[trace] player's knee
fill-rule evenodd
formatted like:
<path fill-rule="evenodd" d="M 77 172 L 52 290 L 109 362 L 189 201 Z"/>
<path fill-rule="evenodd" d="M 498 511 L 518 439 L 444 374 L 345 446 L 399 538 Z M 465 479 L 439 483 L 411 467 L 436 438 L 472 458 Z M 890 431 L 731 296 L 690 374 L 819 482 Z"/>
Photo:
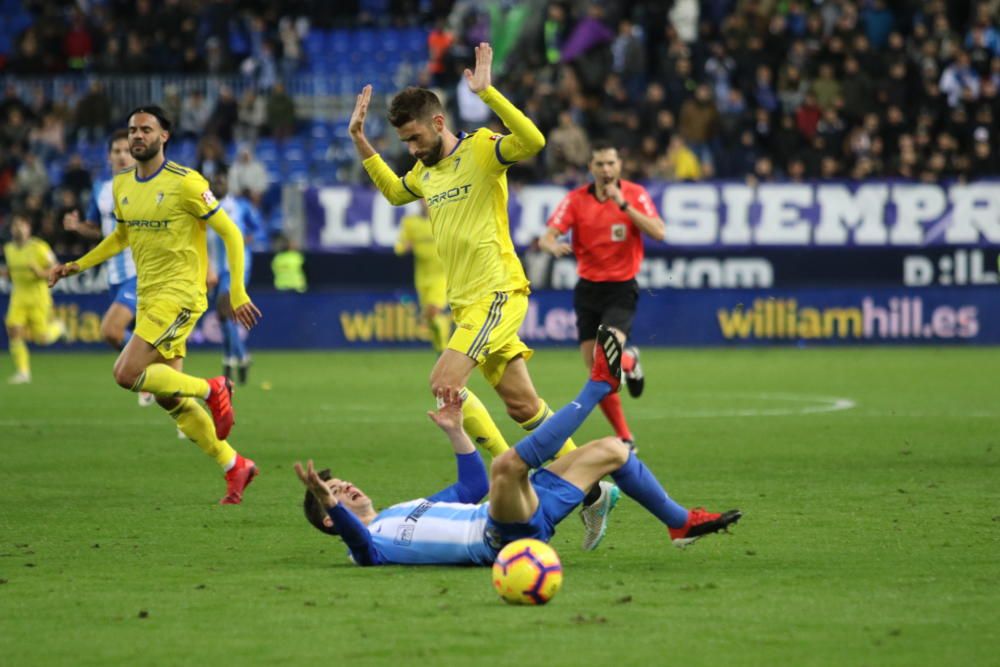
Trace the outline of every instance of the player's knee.
<path fill-rule="evenodd" d="M 529 466 L 521 458 L 515 449 L 508 449 L 493 459 L 490 469 L 491 480 L 506 480 L 518 478 L 527 474 L 529 470 Z"/>
<path fill-rule="evenodd" d="M 531 419 L 537 415 L 541 406 L 540 401 L 537 397 L 515 398 L 509 397 L 505 399 L 506 411 L 510 417 L 519 423 L 523 423 Z"/>
<path fill-rule="evenodd" d="M 142 373 L 132 368 L 128 364 L 122 363 L 116 363 L 113 372 L 114 378 L 117 384 L 122 388 L 131 390 Z"/>
<path fill-rule="evenodd" d="M 628 460 L 631 450 L 620 438 L 609 436 L 598 441 L 602 452 L 606 458 L 609 465 L 616 469 L 625 464 Z"/>

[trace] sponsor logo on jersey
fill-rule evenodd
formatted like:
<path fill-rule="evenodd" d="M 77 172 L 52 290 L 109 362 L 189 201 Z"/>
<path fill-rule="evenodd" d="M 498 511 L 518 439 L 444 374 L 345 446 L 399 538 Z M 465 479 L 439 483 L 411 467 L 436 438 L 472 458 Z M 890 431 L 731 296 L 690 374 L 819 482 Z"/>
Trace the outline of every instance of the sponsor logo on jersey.
<path fill-rule="evenodd" d="M 466 184 L 461 186 L 455 187 L 443 192 L 435 194 L 427 198 L 427 205 L 430 207 L 456 199 L 463 199 L 467 197 L 472 185 Z"/>
<path fill-rule="evenodd" d="M 168 220 L 125 220 L 124 223 L 130 230 L 134 230 L 163 231 L 167 231 L 170 221 Z"/>
<path fill-rule="evenodd" d="M 208 207 L 214 207 L 218 205 L 217 199 L 211 190 L 207 190 L 200 195 Z"/>

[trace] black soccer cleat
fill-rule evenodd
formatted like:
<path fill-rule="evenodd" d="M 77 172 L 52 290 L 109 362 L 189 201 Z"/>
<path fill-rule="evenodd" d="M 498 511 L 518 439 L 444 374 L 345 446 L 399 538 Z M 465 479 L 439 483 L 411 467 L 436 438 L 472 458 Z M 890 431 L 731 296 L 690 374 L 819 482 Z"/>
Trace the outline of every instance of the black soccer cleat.
<path fill-rule="evenodd" d="M 739 510 L 730 510 L 720 514 L 708 512 L 703 508 L 691 508 L 686 524 L 680 528 L 669 528 L 668 531 L 673 544 L 678 547 L 684 547 L 709 534 L 727 530 L 729 526 L 734 524 L 741 518 L 742 514 Z"/>
<path fill-rule="evenodd" d="M 639 349 L 633 345 L 630 345 L 625 348 L 625 353 L 633 357 L 634 361 L 633 367 L 631 371 L 626 371 L 624 375 L 628 391 L 631 397 L 636 398 L 640 397 L 644 389 L 644 375 L 639 360 Z"/>
<path fill-rule="evenodd" d="M 237 368 L 238 376 L 238 384 L 242 386 L 247 384 L 249 372 L 252 362 L 249 357 L 240 361 Z"/>
<path fill-rule="evenodd" d="M 611 392 L 620 391 L 622 376 L 621 362 L 623 349 L 621 344 L 613 331 L 604 325 L 600 325 L 597 330 L 593 364 L 591 370 L 591 379 L 600 382 L 606 382 L 611 385 Z"/>

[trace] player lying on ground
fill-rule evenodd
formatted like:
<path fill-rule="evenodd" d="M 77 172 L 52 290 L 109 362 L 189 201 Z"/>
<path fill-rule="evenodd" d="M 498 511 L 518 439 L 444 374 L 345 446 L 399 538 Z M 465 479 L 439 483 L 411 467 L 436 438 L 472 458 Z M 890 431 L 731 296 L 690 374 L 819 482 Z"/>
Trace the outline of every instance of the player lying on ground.
<path fill-rule="evenodd" d="M 239 504 L 244 490 L 258 472 L 254 462 L 239 455 L 226 440 L 235 420 L 231 403 L 232 383 L 222 376 L 208 380 L 182 373 L 187 339 L 207 306 L 206 293 L 207 263 L 206 226 L 210 226 L 223 238 L 232 273 L 232 305 L 235 318 L 249 330 L 262 316 L 247 294 L 243 282 L 244 245 L 241 233 L 220 205 L 201 174 L 166 160 L 163 147 L 169 141 L 171 124 L 160 107 L 150 106 L 134 109 L 128 120 L 129 149 L 137 164 L 113 176 L 115 231 L 79 260 L 51 268 L 49 284 L 107 261 L 128 247 L 133 249 L 137 275 L 138 307 L 134 334 L 120 354 L 113 369 L 115 381 L 126 390 L 150 392 L 175 421 L 180 430 L 223 468 L 228 489 L 221 504 Z M 194 399 L 204 400 L 211 413 L 210 417 Z"/>
<path fill-rule="evenodd" d="M 493 459 L 489 481 L 480 456 L 464 431 L 457 389 L 445 389 L 440 396 L 445 405 L 428 415 L 445 432 L 453 446 L 458 464 L 458 481 L 442 491 L 376 512 L 370 499 L 354 484 L 315 471 L 312 461 L 295 464 L 296 473 L 307 488 L 305 511 L 309 522 L 325 533 L 342 536 L 355 563 L 361 565 L 414 564 L 491 564 L 503 546 L 522 537 L 550 541 L 557 526 L 583 499 L 586 490 L 610 473 L 619 488 L 667 526 L 672 542 L 684 547 L 702 536 L 722 530 L 739 520 L 741 512 L 710 513 L 700 508 L 689 510 L 671 500 L 653 474 L 618 437 L 606 437 L 577 448 L 543 468 L 543 463 L 551 458 L 605 396 L 620 387 L 622 345 L 618 332 L 602 326 L 598 331 L 591 377 L 579 395 L 514 447 Z M 607 493 L 604 518 L 614 498 Z M 477 504 L 488 491 L 491 500 L 484 504 Z"/>

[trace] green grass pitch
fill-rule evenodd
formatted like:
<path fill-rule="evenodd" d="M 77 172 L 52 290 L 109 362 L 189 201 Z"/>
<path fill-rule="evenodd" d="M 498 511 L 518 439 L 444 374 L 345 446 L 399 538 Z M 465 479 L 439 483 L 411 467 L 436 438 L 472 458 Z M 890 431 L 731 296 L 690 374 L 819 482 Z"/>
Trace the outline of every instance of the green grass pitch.
<path fill-rule="evenodd" d="M 251 385 L 236 393 L 237 423 L 231 441 L 263 469 L 240 507 L 217 506 L 225 485 L 218 470 L 192 443 L 177 440 L 172 422 L 156 408 L 142 409 L 111 381 L 112 354 L 34 354 L 34 384 L 0 388 L 0 665 L 255 665 L 325 663 L 360 665 L 982 665 L 1000 662 L 1000 408 L 996 402 L 1000 362 L 996 349 L 870 349 L 644 350 L 647 395 L 623 402 L 645 459 L 675 498 L 688 505 L 742 509 L 746 516 L 731 534 L 708 538 L 683 551 L 670 547 L 664 530 L 633 501 L 622 499 L 600 550 L 580 552 L 581 525 L 574 515 L 563 524 L 553 542 L 565 566 L 564 588 L 546 608 L 508 608 L 494 595 L 487 568 L 358 568 L 348 563 L 342 544 L 309 528 L 300 514 L 302 491 L 290 464 L 310 456 L 361 486 L 382 506 L 433 492 L 454 479 L 449 445 L 425 416 L 431 352 L 258 354 Z M 573 397 L 583 378 L 582 364 L 573 350 L 541 350 L 530 364 L 539 393 L 555 408 Z M 521 435 L 479 377 L 472 381 L 512 443 Z M 195 374 L 216 374 L 218 355 L 199 352 L 187 364 Z M 603 417 L 595 412 L 578 435 L 578 443 L 610 432 Z"/>

